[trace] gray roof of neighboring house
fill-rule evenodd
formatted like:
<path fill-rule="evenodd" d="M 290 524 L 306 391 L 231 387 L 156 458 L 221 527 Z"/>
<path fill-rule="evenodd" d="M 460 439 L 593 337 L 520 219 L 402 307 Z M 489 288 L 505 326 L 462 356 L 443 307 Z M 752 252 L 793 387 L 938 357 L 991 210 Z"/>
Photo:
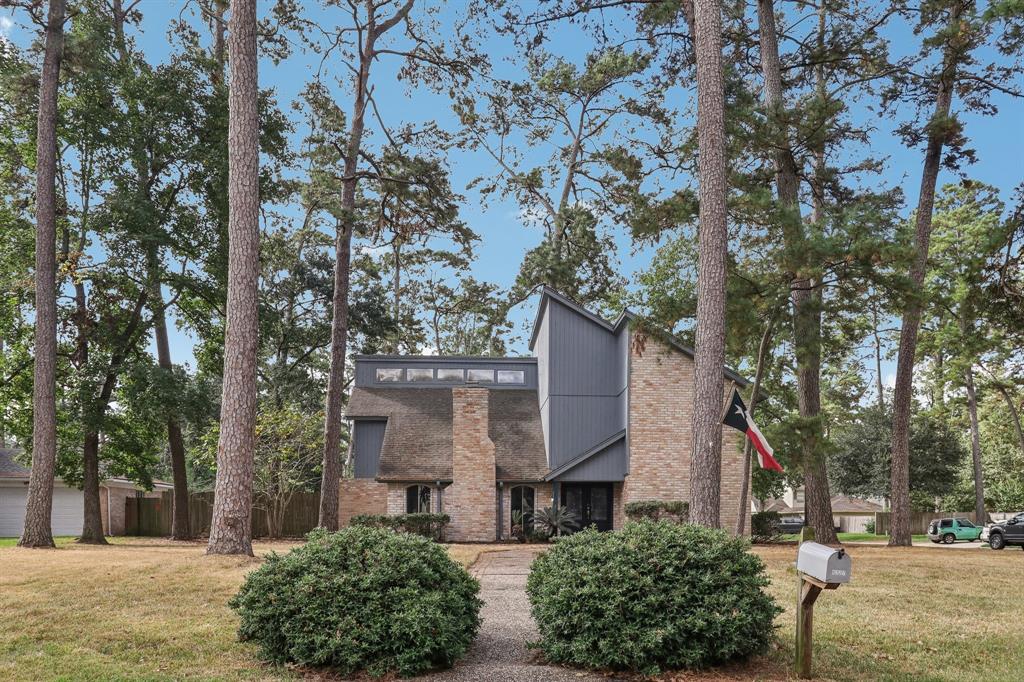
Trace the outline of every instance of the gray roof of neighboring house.
<path fill-rule="evenodd" d="M 378 479 L 396 481 L 452 481 L 452 441 L 453 429 L 452 396 L 450 388 L 375 388 L 357 387 L 352 390 L 346 414 L 348 418 L 375 418 L 386 417 L 388 421 L 381 449 Z M 542 480 L 546 471 L 546 457 L 536 390 L 489 390 L 489 436 L 495 447 L 496 480 Z"/>
<path fill-rule="evenodd" d="M 883 511 L 883 506 L 868 500 L 844 495 L 836 495 L 831 498 L 831 509 L 834 514 L 868 514 Z M 781 499 L 767 500 L 764 511 L 776 511 L 782 514 L 801 514 L 805 511 L 803 503 L 795 504 L 792 508 Z"/>
<path fill-rule="evenodd" d="M 15 478 L 27 478 L 30 473 L 30 469 L 18 463 L 14 459 L 16 455 L 21 453 L 21 449 L 9 448 L 0 448 L 0 477 Z"/>

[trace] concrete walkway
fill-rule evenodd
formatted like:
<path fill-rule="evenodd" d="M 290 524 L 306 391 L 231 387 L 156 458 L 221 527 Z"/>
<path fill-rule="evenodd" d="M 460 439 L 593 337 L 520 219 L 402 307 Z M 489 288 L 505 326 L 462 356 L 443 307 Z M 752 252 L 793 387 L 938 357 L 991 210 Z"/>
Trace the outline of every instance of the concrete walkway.
<path fill-rule="evenodd" d="M 538 548 L 524 547 L 482 554 L 471 571 L 481 582 L 481 597 L 485 603 L 481 611 L 482 623 L 479 634 L 465 657 L 451 669 L 421 678 L 439 681 L 476 682 L 489 681 L 544 682 L 561 681 L 606 682 L 611 678 L 580 671 L 537 663 L 538 653 L 525 647 L 526 642 L 534 640 L 538 637 L 536 627 L 532 619 L 525 588 L 530 565 L 538 552 Z"/>

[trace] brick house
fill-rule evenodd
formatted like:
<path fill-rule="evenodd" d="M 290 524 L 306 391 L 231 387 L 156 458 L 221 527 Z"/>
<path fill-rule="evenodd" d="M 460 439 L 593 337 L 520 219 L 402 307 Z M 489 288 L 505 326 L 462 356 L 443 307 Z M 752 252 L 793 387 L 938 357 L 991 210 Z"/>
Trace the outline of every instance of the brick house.
<path fill-rule="evenodd" d="M 353 424 L 351 458 L 354 476 L 341 481 L 340 513 L 343 525 L 355 514 L 442 511 L 452 516 L 447 536 L 454 541 L 491 541 L 508 537 L 513 512 L 564 505 L 585 524 L 604 530 L 622 527 L 624 504 L 635 500 L 688 500 L 693 382 L 693 351 L 666 334 L 645 332 L 628 310 L 611 323 L 549 288 L 543 290 L 530 344 L 533 357 L 356 356 L 355 381 L 346 414 Z M 723 428 L 721 521 L 724 528 L 734 528 L 739 506 L 743 467 L 740 432 Z M 727 397 L 733 386 L 747 386 L 747 380 L 724 367 Z"/>

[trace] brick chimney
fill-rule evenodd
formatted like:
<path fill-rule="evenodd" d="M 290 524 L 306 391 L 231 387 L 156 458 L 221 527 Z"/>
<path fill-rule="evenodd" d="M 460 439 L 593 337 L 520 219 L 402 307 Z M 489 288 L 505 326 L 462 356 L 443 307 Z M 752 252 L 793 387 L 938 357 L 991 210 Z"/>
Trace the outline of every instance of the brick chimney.
<path fill-rule="evenodd" d="M 485 388 L 462 387 L 452 389 L 453 411 L 453 483 L 444 493 L 444 510 L 452 519 L 447 533 L 448 539 L 455 541 L 490 542 L 496 540 L 496 491 L 494 446 L 489 437 L 489 390 Z"/>

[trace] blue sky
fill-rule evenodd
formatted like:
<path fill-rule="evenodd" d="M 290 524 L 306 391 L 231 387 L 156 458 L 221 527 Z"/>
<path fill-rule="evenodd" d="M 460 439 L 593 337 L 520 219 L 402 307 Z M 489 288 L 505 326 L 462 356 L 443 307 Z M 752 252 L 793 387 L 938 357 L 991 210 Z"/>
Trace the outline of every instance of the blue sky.
<path fill-rule="evenodd" d="M 460 152 L 448 157 L 454 188 L 467 197 L 462 206 L 462 219 L 481 236 L 472 273 L 478 278 L 507 286 L 513 281 L 523 254 L 540 241 L 540 228 L 523 225 L 519 206 L 511 201 L 491 200 L 485 207 L 474 192 L 463 189 L 472 178 L 497 172 L 494 162 L 483 153 Z M 1024 179 L 1024 104 L 1000 94 L 993 99 L 1000 111 L 997 117 L 962 116 L 980 162 L 967 170 L 971 177 L 999 187 L 1007 201 L 1013 188 Z M 384 112 L 400 112 L 402 119 L 417 122 L 435 119 L 448 128 L 455 125 L 447 99 L 420 89 L 412 92 L 395 79 L 396 61 L 384 61 L 375 67 L 376 97 Z M 901 112 L 892 120 L 876 118 L 871 152 L 889 158 L 883 181 L 903 188 L 908 208 L 917 200 L 922 152 L 917 149 L 906 149 L 891 131 L 911 112 Z M 188 10 L 182 0 L 143 0 L 139 7 L 143 14 L 141 34 L 135 37 L 151 61 L 165 60 L 171 52 L 166 33 L 171 21 Z M 279 103 L 286 112 L 317 68 L 318 56 L 298 53 L 277 66 L 264 59 L 260 74 L 261 86 L 275 89 Z M 501 75 L 512 77 L 523 74 L 510 38 L 489 34 L 483 44 Z M 570 60 L 580 61 L 591 42 L 577 27 L 567 26 L 556 29 L 548 49 Z M 653 248 L 634 248 L 625 229 L 614 231 L 622 273 L 631 278 L 649 262 Z M 29 42 L 33 29 L 20 25 L 21 16 L 9 21 L 10 10 L 0 10 L 0 32 L 21 45 Z M 888 33 L 894 53 L 901 54 L 917 50 L 919 41 L 907 26 L 895 25 Z M 180 331 L 173 333 L 172 351 L 177 362 L 190 362 L 192 340 Z M 460 2 L 443 3 L 433 2 L 428 5 L 440 8 L 439 19 L 444 26 L 459 17 L 464 9 Z M 533 316 L 534 302 L 529 302 L 513 312 L 519 328 Z M 315 18 L 326 22 L 330 20 L 313 2 L 301 2 Z M 336 95 L 347 111 L 347 94 L 342 86 L 333 87 Z M 882 372 L 887 383 L 891 383 L 892 363 L 887 362 Z M 260 0 L 260 11 L 265 14 L 272 3 Z M 939 182 L 953 181 L 954 177 L 946 171 Z M 525 340 L 512 350 L 526 352 Z M 338 64 L 328 65 L 335 74 L 340 73 Z M 548 150 L 536 149 L 537 158 L 544 156 Z"/>

